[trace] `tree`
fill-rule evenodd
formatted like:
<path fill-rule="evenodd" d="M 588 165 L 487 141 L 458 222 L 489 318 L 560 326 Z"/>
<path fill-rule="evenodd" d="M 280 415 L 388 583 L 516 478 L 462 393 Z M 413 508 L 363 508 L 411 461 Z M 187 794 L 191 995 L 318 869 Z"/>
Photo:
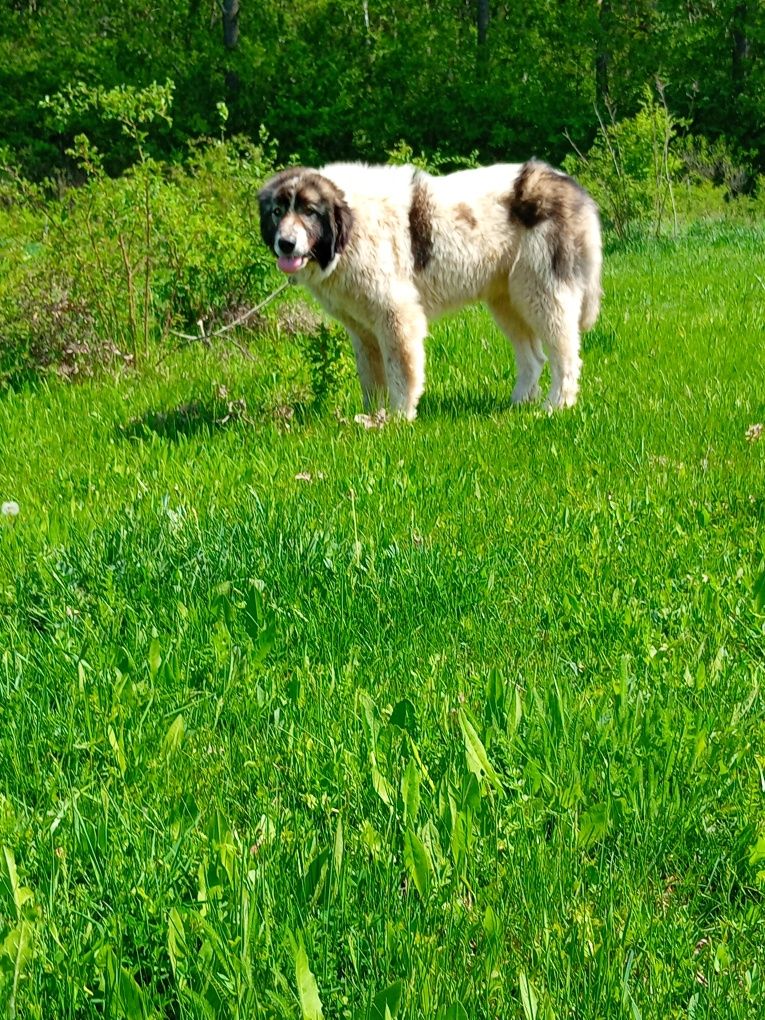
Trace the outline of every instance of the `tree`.
<path fill-rule="evenodd" d="M 477 37 L 479 52 L 485 48 L 487 43 L 487 37 L 490 12 L 490 7 L 489 0 L 477 0 Z"/>
<path fill-rule="evenodd" d="M 600 106 L 607 105 L 609 94 L 609 68 L 611 57 L 610 48 L 613 44 L 612 39 L 613 22 L 611 0 L 598 0 L 597 41 L 597 48 L 595 60 L 595 71 L 596 101 Z"/>
<path fill-rule="evenodd" d="M 227 50 L 233 50 L 237 48 L 239 41 L 239 22 L 240 0 L 222 0 L 221 6 L 224 44 Z"/>

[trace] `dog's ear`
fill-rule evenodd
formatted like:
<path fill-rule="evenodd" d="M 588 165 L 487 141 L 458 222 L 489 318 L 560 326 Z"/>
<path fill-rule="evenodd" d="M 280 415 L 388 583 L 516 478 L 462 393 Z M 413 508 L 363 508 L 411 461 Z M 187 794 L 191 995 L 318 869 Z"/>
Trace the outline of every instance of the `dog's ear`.
<path fill-rule="evenodd" d="M 322 234 L 314 248 L 314 254 L 321 268 L 325 270 L 337 255 L 342 254 L 348 244 L 353 224 L 353 215 L 341 192 L 337 191 L 328 202 L 329 207 L 326 213 L 322 218 L 323 224 Z"/>
<path fill-rule="evenodd" d="M 260 230 L 263 241 L 272 252 L 276 236 L 276 226 L 273 216 L 274 198 L 276 190 L 276 179 L 272 179 L 260 190 L 258 197 L 260 216 Z"/>
<path fill-rule="evenodd" d="M 349 241 L 353 225 L 353 215 L 351 210 L 345 201 L 344 197 L 340 197 L 335 205 L 334 211 L 336 235 L 335 240 L 335 253 L 339 255 L 345 250 Z"/>

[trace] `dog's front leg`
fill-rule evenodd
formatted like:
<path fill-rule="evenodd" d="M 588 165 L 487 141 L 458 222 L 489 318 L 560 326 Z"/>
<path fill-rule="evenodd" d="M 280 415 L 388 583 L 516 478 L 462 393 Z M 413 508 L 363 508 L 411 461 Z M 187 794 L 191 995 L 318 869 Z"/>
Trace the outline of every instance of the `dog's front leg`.
<path fill-rule="evenodd" d="M 361 387 L 364 410 L 368 412 L 378 410 L 384 403 L 386 383 L 383 359 L 377 339 L 373 333 L 354 323 L 354 326 L 348 328 L 355 355 L 357 370 Z"/>
<path fill-rule="evenodd" d="M 394 413 L 412 421 L 417 415 L 417 406 L 425 385 L 425 350 L 424 343 L 427 332 L 427 319 L 420 307 L 413 305 L 391 308 L 385 316 L 378 333 L 383 360 L 391 408 Z"/>

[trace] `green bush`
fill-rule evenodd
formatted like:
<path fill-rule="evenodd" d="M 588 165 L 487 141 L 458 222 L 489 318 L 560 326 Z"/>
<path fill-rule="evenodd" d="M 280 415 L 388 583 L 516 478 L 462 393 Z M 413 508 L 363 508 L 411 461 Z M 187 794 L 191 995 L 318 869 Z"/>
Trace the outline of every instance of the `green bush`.
<path fill-rule="evenodd" d="M 658 85 L 658 98 L 646 87 L 639 112 L 633 117 L 601 124 L 596 140 L 588 152 L 568 156 L 563 162 L 563 167 L 589 189 L 600 205 L 606 223 L 620 238 L 648 229 L 659 235 L 671 211 L 673 223 L 707 217 L 738 216 L 748 219 L 760 216 L 765 195 L 762 177 L 758 178 L 751 165 L 751 153 L 742 152 L 724 138 L 712 140 L 698 136 L 681 134 L 687 123 L 674 117 L 665 104 L 662 88 Z"/>
<path fill-rule="evenodd" d="M 353 372 L 348 333 L 336 323 L 321 322 L 309 333 L 298 334 L 297 338 L 302 356 L 308 368 L 310 387 L 314 402 L 319 406 L 323 406 L 331 398 L 336 395 L 343 383 Z"/>
<path fill-rule="evenodd" d="M 177 329 L 207 332 L 265 296 L 275 284 L 275 270 L 260 241 L 256 195 L 260 183 L 273 169 L 273 148 L 265 137 L 258 145 L 243 139 L 197 142 L 185 167 L 179 169 L 144 158 L 117 180 L 104 174 L 99 153 L 81 136 L 74 151 L 88 181 L 32 215 L 30 199 L 18 189 L 3 215 L 13 224 L 8 233 L 16 236 L 0 267 L 0 380 L 13 381 L 41 368 L 55 366 L 70 374 L 113 359 L 137 361 Z"/>
<path fill-rule="evenodd" d="M 0 154 L 0 207 L 11 224 L 8 246 L 0 251 L 0 381 L 14 381 L 50 366 L 70 375 L 116 359 L 134 363 L 178 328 L 205 334 L 272 290 L 277 272 L 259 240 L 257 189 L 274 168 L 275 145 L 262 131 L 259 139 L 203 140 L 192 144 L 184 166 L 160 162 L 147 155 L 151 133 L 170 123 L 174 86 L 170 81 L 141 89 L 123 85 L 108 90 L 79 83 L 45 99 L 43 105 L 62 127 L 85 112 L 117 125 L 134 152 L 134 161 L 123 175 L 115 179 L 106 174 L 104 157 L 86 135 L 76 135 L 70 154 L 84 183 L 45 203 L 42 188 L 26 183 L 6 155 Z M 219 103 L 218 116 L 224 126 L 229 111 Z"/>
<path fill-rule="evenodd" d="M 405 139 L 399 139 L 394 146 L 387 151 L 387 163 L 394 165 L 405 165 L 410 164 L 428 172 L 435 174 L 452 172 L 461 169 L 471 169 L 479 166 L 478 151 L 473 149 L 467 156 L 451 154 L 446 154 L 439 148 L 432 152 L 421 151 L 418 156 Z"/>
<path fill-rule="evenodd" d="M 691 184 L 712 184 L 723 189 L 726 197 L 731 198 L 750 193 L 754 190 L 756 179 L 750 160 L 751 154 L 742 153 L 722 136 L 712 140 L 702 136 L 688 135 L 678 141 L 678 154 L 683 166 L 683 177 Z"/>
<path fill-rule="evenodd" d="M 633 226 L 650 223 L 655 233 L 659 232 L 672 202 L 672 182 L 682 168 L 682 161 L 676 150 L 676 135 L 681 123 L 672 116 L 659 92 L 661 101 L 657 101 L 651 89 L 646 87 L 638 114 L 624 120 L 607 123 L 602 120 L 596 140 L 587 154 L 570 155 L 564 160 L 563 167 L 589 189 L 601 207 L 607 222 L 620 237 L 625 237 Z"/>

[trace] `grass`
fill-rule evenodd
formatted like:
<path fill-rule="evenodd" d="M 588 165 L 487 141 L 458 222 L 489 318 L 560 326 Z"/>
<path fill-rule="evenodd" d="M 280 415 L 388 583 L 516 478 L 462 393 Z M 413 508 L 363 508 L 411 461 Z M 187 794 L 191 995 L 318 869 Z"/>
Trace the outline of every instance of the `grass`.
<path fill-rule="evenodd" d="M 765 231 L 720 224 L 691 230 L 679 243 L 643 242 L 608 253 L 604 313 L 587 341 L 581 404 L 554 417 L 509 408 L 513 360 L 482 310 L 471 310 L 436 327 L 429 346 L 429 381 L 418 422 L 367 432 L 352 422 L 359 403 L 349 365 L 335 402 L 309 407 L 304 363 L 286 341 L 264 341 L 253 364 L 226 350 L 177 354 L 152 371 L 72 386 L 51 382 L 0 397 L 0 499 L 18 501 L 20 514 L 0 520 L 0 1001 L 8 1017 L 41 1018 L 440 1018 L 754 1018 L 763 1015 L 765 832 L 764 630 L 752 592 L 765 552 L 765 439 L 746 440 L 748 426 L 765 420 Z"/>

